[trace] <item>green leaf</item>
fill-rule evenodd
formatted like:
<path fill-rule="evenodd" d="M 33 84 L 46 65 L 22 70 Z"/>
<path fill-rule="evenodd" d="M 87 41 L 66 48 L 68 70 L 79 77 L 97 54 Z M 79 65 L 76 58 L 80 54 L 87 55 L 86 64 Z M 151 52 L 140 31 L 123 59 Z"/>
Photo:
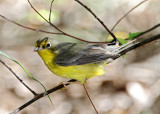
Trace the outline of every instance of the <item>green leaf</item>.
<path fill-rule="evenodd" d="M 125 55 L 120 56 L 124 59 Z"/>
<path fill-rule="evenodd" d="M 120 38 L 118 38 L 118 40 L 122 45 L 126 43 L 128 42 L 124 39 Z"/>
<path fill-rule="evenodd" d="M 37 82 L 44 88 L 45 92 L 47 91 L 44 85 L 39 81 L 30 75 L 26 69 L 17 61 L 7 55 L 1 51 L 0 50 L 0 54 L 1 54 L 11 60 L 18 64 L 27 74 L 30 78 Z M 52 105 L 53 105 L 53 103 L 49 95 L 47 95 Z"/>
<path fill-rule="evenodd" d="M 135 33 L 129 33 L 129 40 L 131 40 L 135 37 L 141 33 L 143 32 L 137 32 Z"/>

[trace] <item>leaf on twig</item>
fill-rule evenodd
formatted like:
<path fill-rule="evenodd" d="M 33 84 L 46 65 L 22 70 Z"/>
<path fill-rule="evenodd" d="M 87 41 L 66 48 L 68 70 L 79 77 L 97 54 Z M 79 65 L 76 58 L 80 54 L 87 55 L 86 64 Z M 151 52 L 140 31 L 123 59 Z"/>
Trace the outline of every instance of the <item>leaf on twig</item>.
<path fill-rule="evenodd" d="M 118 40 L 122 45 L 128 42 L 127 40 L 126 42 L 126 40 L 122 38 L 118 38 Z"/>
<path fill-rule="evenodd" d="M 129 33 L 129 38 L 127 39 L 131 40 L 135 37 L 139 35 L 139 34 L 143 32 L 137 32 L 135 33 Z"/>

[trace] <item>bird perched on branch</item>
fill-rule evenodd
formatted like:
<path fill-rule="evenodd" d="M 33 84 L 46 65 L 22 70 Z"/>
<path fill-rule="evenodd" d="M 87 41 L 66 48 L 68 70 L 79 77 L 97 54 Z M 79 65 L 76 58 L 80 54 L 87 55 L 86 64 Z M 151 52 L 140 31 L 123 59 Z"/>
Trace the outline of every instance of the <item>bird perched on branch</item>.
<path fill-rule="evenodd" d="M 56 41 L 47 37 L 45 38 L 37 41 L 36 44 L 34 51 L 36 51 L 43 60 L 45 64 L 49 69 L 50 71 L 59 76 L 70 79 L 75 79 L 79 81 L 83 84 L 85 83 L 87 79 L 104 74 L 105 72 L 104 68 L 106 64 L 112 60 L 116 59 L 118 57 L 122 55 L 118 54 L 124 50 L 125 50 L 126 46 L 132 43 L 133 42 L 130 42 L 120 46 L 116 43 L 100 44 L 94 44 L 74 43 L 68 43 L 70 42 L 59 43 Z"/>

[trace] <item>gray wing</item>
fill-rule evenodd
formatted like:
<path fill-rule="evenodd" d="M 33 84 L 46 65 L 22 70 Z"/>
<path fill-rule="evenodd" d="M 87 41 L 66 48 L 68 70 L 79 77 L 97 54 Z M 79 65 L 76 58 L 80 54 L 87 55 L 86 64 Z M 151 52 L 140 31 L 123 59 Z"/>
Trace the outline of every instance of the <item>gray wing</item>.
<path fill-rule="evenodd" d="M 103 48 L 102 44 L 90 45 L 83 44 L 69 43 L 64 43 L 59 45 L 62 45 L 57 47 L 59 47 L 58 50 L 59 52 L 56 58 L 56 63 L 61 66 L 79 65 L 80 65 L 92 63 L 97 63 L 101 62 L 110 58 L 114 59 L 116 57 L 120 55 L 106 53 L 106 49 L 104 48 Z"/>

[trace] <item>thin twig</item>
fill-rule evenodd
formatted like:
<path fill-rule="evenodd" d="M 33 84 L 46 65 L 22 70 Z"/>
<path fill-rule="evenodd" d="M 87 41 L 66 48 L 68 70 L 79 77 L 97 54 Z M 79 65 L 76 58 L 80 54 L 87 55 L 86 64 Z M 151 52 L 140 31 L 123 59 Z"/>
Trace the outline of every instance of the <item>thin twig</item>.
<path fill-rule="evenodd" d="M 112 28 L 111 31 L 113 31 L 116 26 L 121 22 L 121 20 L 128 16 L 128 14 L 129 14 L 136 8 L 145 2 L 149 0 L 145 0 L 141 2 L 128 11 L 128 12 L 119 19 Z"/>
<path fill-rule="evenodd" d="M 6 20 L 19 26 L 23 28 L 28 29 L 33 31 L 45 33 L 49 34 L 62 35 L 66 35 L 63 33 L 56 33 L 43 30 L 32 28 L 25 26 L 14 21 L 9 19 L 4 16 L 0 14 L 0 18 L 1 17 Z M 90 43 L 104 44 L 108 43 L 110 42 L 101 42 L 87 41 L 80 38 L 75 37 L 74 39 L 76 39 L 83 42 Z M 72 36 L 72 38 L 73 38 L 73 37 Z"/>
<path fill-rule="evenodd" d="M 52 0 L 51 3 L 50 7 L 49 20 L 50 25 L 52 23 L 51 20 L 52 7 L 52 5 L 54 1 L 55 0 Z"/>
<path fill-rule="evenodd" d="M 154 29 L 158 29 L 156 28 L 160 27 L 160 23 L 147 30 L 142 32 L 138 35 L 133 38 L 134 39 L 135 39 L 141 36 L 154 30 Z M 127 38 L 124 40 L 129 40 L 129 38 Z"/>
<path fill-rule="evenodd" d="M 134 39 L 139 37 L 149 32 L 153 31 L 153 30 L 158 28 L 160 25 L 160 23 L 147 30 L 141 33 L 135 37 L 134 38 Z"/>
<path fill-rule="evenodd" d="M 41 32 L 49 34 L 61 35 L 65 35 L 75 39 L 79 40 L 83 42 L 90 43 L 104 44 L 109 43 L 107 42 L 99 42 L 87 41 L 77 37 L 71 36 L 70 35 L 63 32 L 64 33 L 56 33 L 43 30 L 41 30 L 33 28 L 28 27 L 18 23 L 12 20 L 11 20 L 0 14 L 0 18 L 1 17 L 8 21 L 17 25 L 26 29 L 33 30 L 31 31 Z M 29 0 L 28 1 L 31 6 L 43 19 L 49 23 L 37 10 L 33 7 Z"/>
<path fill-rule="evenodd" d="M 6 20 L 19 26 L 26 29 L 33 30 L 31 31 L 41 32 L 49 34 L 64 35 L 61 33 L 56 33 L 50 32 L 43 30 L 41 30 L 33 28 L 28 27 L 18 23 L 12 20 L 11 20 L 0 14 L 0 18 L 1 17 Z"/>
<path fill-rule="evenodd" d="M 158 35 L 155 35 L 149 38 L 137 43 L 134 45 L 125 49 L 124 51 L 120 52 L 120 55 L 123 55 L 128 52 L 141 46 L 149 43 L 157 40 L 160 39 L 160 34 L 156 34 Z"/>
<path fill-rule="evenodd" d="M 20 79 L 18 75 L 7 65 L 6 66 L 5 62 L 3 62 L 0 58 L 0 62 L 13 74 L 25 87 L 35 96 L 38 94 L 29 87 L 29 86 L 24 83 L 22 79 Z"/>
<path fill-rule="evenodd" d="M 116 40 L 117 42 L 117 39 L 115 35 L 111 32 L 101 19 L 98 17 L 97 16 L 91 9 L 78 0 L 74 0 L 77 2 L 81 5 L 93 15 L 101 24 L 109 33 L 113 38 L 115 42 Z"/>
<path fill-rule="evenodd" d="M 67 82 L 64 87 L 64 84 L 59 85 L 45 92 L 41 93 L 37 95 L 32 99 L 23 105 L 21 106 L 17 109 L 10 113 L 11 114 L 15 114 L 19 112 L 20 111 L 34 102 L 43 97 L 51 93 L 61 89 L 65 87 L 66 86 L 70 85 L 71 83 L 69 82 L 76 82 L 76 80 L 72 79 L 73 80 L 69 80 L 68 83 Z"/>
<path fill-rule="evenodd" d="M 90 43 L 108 43 L 106 42 L 95 42 L 84 40 L 81 39 L 83 38 L 79 38 L 71 35 L 67 33 L 66 33 L 58 28 L 58 27 L 51 23 L 37 11 L 33 6 L 30 1 L 31 0 L 28 0 L 28 2 L 33 10 L 43 19 L 49 24 L 53 27 L 60 32 L 61 32 L 61 34 L 65 35 L 72 38 L 79 40 L 83 42 Z"/>
<path fill-rule="evenodd" d="M 85 84 L 83 84 L 84 89 L 92 105 L 97 114 L 99 114 L 94 104 L 91 99 L 86 87 L 85 88 Z"/>

